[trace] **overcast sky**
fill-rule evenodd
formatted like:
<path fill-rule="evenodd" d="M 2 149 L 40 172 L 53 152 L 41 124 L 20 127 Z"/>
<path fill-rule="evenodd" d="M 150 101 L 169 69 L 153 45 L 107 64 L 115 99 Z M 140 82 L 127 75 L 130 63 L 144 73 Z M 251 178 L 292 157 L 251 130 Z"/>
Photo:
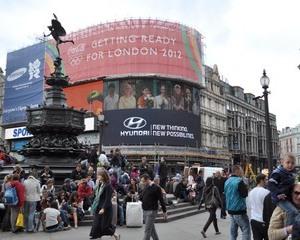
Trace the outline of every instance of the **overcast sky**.
<path fill-rule="evenodd" d="M 241 85 L 245 91 L 258 95 L 263 92 L 259 81 L 264 67 L 270 79 L 270 111 L 277 116 L 278 129 L 288 126 L 292 127 L 300 123 L 300 108 L 298 104 L 298 96 L 300 96 L 300 72 L 297 67 L 300 63 L 300 33 L 299 29 L 300 19 L 300 1 L 296 0 L 279 1 L 275 0 L 137 0 L 87 0 L 83 1 L 51 0 L 0 0 L 0 14 L 1 18 L 0 25 L 0 66 L 5 70 L 7 53 L 37 42 L 37 38 L 46 32 L 52 18 L 52 14 L 54 11 L 68 32 L 96 24 L 114 20 L 121 20 L 125 18 L 155 18 L 183 23 L 195 28 L 205 36 L 205 64 L 210 65 L 217 64 L 221 75 L 228 79 L 230 85 Z"/>

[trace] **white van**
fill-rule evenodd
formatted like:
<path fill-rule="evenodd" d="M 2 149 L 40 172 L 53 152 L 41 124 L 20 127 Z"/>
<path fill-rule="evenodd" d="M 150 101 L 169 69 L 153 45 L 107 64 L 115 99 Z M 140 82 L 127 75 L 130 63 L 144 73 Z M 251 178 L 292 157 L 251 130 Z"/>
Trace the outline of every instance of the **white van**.
<path fill-rule="evenodd" d="M 200 167 L 200 169 L 203 173 L 203 178 L 206 183 L 206 179 L 209 177 L 212 177 L 214 173 L 216 173 L 218 171 L 222 172 L 223 170 L 223 168 L 219 167 Z"/>
<path fill-rule="evenodd" d="M 185 167 L 184 172 L 184 177 L 187 178 L 189 173 L 192 171 L 197 174 L 198 174 L 200 170 L 203 172 L 203 177 L 205 183 L 206 181 L 206 179 L 213 176 L 213 173 L 216 173 L 218 171 L 222 172 L 224 169 L 220 167 L 201 167 L 200 165 L 196 164 L 189 167 Z"/>

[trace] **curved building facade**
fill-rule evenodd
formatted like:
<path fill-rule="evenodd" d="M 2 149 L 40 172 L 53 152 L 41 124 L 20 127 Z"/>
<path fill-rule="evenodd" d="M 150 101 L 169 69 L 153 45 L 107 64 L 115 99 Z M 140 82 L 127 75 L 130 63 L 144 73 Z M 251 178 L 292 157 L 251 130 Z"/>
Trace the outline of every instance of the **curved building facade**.
<path fill-rule="evenodd" d="M 64 89 L 68 105 L 78 109 L 82 108 L 94 113 L 95 117 L 102 112 L 109 123 L 103 130 L 103 148 L 107 151 L 119 147 L 128 158 L 138 159 L 143 155 L 147 155 L 154 160 L 163 155 L 175 163 L 193 162 L 230 159 L 227 155 L 221 156 L 209 154 L 201 148 L 201 110 L 200 106 L 201 98 L 201 89 L 205 89 L 205 67 L 203 61 L 203 50 L 202 35 L 194 29 L 178 23 L 149 19 L 131 19 L 96 25 L 68 34 L 65 38 L 74 40 L 75 44 L 61 44 L 60 53 L 63 60 L 63 70 L 70 78 L 70 86 Z M 54 68 L 53 61 L 58 53 L 52 40 L 13 52 L 8 54 L 7 73 L 9 81 L 6 87 L 6 96 L 4 100 L 5 111 L 3 124 L 7 127 L 23 126 L 26 121 L 25 111 L 27 106 L 43 104 L 42 94 L 47 86 L 36 83 L 44 81 L 41 76 L 52 74 Z M 85 143 L 98 144 L 97 127 L 88 127 L 86 134 L 79 138 Z M 31 89 L 26 96 L 26 91 L 21 91 L 15 86 L 23 86 L 21 80 L 26 81 L 29 76 L 32 83 L 27 89 Z M 13 100 L 9 97 L 13 92 L 19 93 Z M 25 107 L 21 103 L 25 97 L 28 102 Z M 29 104 L 31 97 L 34 101 Z M 26 53 L 30 50 L 31 54 Z"/>
<path fill-rule="evenodd" d="M 205 87 L 202 37 L 200 33 L 193 29 L 181 24 L 149 19 L 133 19 L 97 25 L 69 34 L 67 38 L 75 40 L 75 45 L 62 45 L 61 54 L 64 61 L 65 72 L 70 76 L 71 82 L 77 85 L 78 81 L 95 80 L 99 79 L 103 80 L 102 87 L 90 97 L 96 99 L 94 104 L 99 104 L 95 110 L 96 116 L 102 111 L 109 123 L 104 129 L 103 136 L 104 148 L 108 150 L 118 147 L 122 149 L 123 153 L 135 159 L 142 155 L 149 155 L 150 159 L 159 156 L 165 156 L 173 158 L 184 159 L 191 157 L 199 160 L 201 142 L 200 109 L 200 89 Z M 53 47 L 50 41 L 46 47 L 46 55 L 53 56 Z M 52 66 L 46 66 L 46 72 L 51 72 Z"/>

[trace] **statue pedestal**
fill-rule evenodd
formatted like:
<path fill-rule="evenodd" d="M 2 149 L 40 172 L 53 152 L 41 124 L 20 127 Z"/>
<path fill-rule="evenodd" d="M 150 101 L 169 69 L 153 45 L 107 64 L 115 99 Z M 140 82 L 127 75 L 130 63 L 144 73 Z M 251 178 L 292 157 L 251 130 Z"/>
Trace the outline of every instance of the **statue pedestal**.
<path fill-rule="evenodd" d="M 26 162 L 30 165 L 34 165 L 38 167 L 50 166 L 63 167 L 70 167 L 75 168 L 76 160 L 77 162 L 76 156 L 73 157 L 69 156 L 63 156 L 39 155 L 33 156 L 35 155 L 31 155 L 31 156 L 26 157 Z"/>
<path fill-rule="evenodd" d="M 33 137 L 20 152 L 25 156 L 26 161 L 29 165 L 46 166 L 44 165 L 54 166 L 74 166 L 77 157 L 85 150 L 82 145 L 78 141 L 77 136 L 84 132 L 84 117 L 85 111 L 77 110 L 67 107 L 66 98 L 63 91 L 63 87 L 68 86 L 68 76 L 66 76 L 62 73 L 61 64 L 61 60 L 58 56 L 54 62 L 55 70 L 50 77 L 45 77 L 46 83 L 52 87 L 46 90 L 46 100 L 43 106 L 39 106 L 38 108 L 27 109 L 27 123 L 26 127 Z"/>

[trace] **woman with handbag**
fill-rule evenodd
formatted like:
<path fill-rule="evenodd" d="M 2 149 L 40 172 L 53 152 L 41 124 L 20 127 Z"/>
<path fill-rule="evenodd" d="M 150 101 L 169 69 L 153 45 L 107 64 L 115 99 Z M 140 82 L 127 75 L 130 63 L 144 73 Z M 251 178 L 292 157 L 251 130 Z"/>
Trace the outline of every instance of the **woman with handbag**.
<path fill-rule="evenodd" d="M 103 236 L 113 236 L 116 240 L 120 240 L 120 235 L 115 233 L 115 226 L 112 225 L 113 212 L 112 203 L 112 196 L 113 190 L 110 181 L 109 175 L 105 169 L 102 169 L 97 173 L 99 180 L 95 190 L 95 197 L 91 209 L 91 211 L 94 216 L 92 227 L 90 234 L 90 239 L 95 239 L 100 238 Z"/>
<path fill-rule="evenodd" d="M 219 192 L 217 188 L 214 184 L 212 176 L 206 180 L 206 185 L 204 191 L 204 199 L 205 207 L 209 213 L 209 217 L 201 233 L 204 238 L 206 238 L 206 232 L 211 223 L 213 223 L 215 229 L 216 235 L 220 234 L 217 222 L 216 213 L 217 208 L 222 207 L 222 201 Z"/>

